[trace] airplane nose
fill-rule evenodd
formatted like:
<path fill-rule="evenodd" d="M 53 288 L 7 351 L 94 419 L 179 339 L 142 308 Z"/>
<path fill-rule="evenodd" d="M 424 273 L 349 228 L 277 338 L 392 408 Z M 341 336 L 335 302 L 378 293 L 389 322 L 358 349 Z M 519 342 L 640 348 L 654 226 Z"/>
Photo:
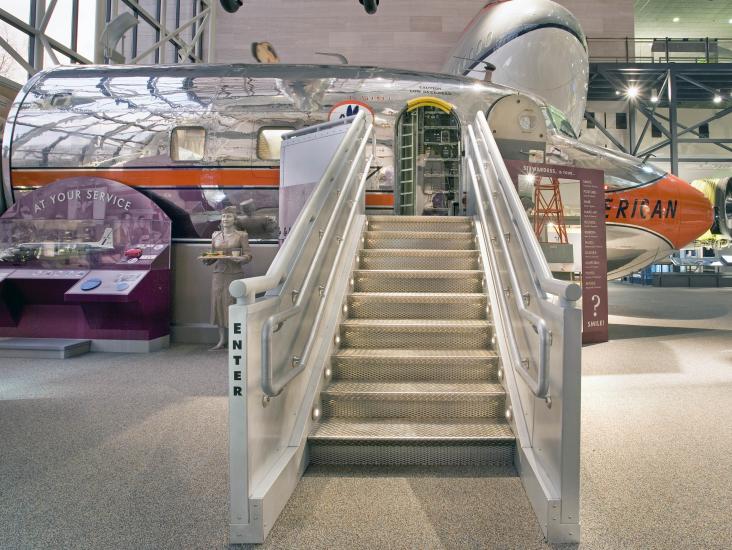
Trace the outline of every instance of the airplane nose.
<path fill-rule="evenodd" d="M 678 211 L 676 215 L 678 228 L 674 246 L 678 249 L 687 245 L 708 231 L 712 226 L 714 219 L 714 213 L 713 206 L 705 196 L 685 181 L 668 173 L 664 180 L 668 187 L 669 195 L 678 201 Z"/>

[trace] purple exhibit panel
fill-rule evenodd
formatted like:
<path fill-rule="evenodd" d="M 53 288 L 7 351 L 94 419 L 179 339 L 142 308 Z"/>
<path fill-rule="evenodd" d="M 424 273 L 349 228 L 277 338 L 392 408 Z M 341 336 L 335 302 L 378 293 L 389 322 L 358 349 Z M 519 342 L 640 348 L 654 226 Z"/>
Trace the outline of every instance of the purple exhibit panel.
<path fill-rule="evenodd" d="M 110 180 L 92 177 L 77 177 L 59 181 L 21 196 L 15 204 L 0 217 L 0 336 L 83 338 L 113 340 L 152 340 L 169 334 L 170 300 L 170 256 L 171 222 L 167 215 L 147 196 L 123 184 Z"/>

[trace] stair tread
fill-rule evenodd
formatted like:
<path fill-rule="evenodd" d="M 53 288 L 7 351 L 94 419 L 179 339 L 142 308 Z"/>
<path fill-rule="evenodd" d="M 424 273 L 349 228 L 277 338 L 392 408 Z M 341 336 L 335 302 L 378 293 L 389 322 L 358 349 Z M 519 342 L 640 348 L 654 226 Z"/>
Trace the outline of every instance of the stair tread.
<path fill-rule="evenodd" d="M 443 300 L 473 300 L 477 298 L 486 298 L 486 294 L 480 293 L 442 292 L 353 292 L 348 296 L 356 298 L 371 298 L 392 301 L 419 300 L 419 299 L 436 301 Z"/>
<path fill-rule="evenodd" d="M 437 327 L 474 328 L 488 328 L 492 327 L 492 322 L 485 320 L 466 320 L 444 319 L 346 319 L 341 322 L 341 326 L 346 327 L 376 327 L 380 328 L 399 327 L 420 327 L 427 329 Z"/>
<path fill-rule="evenodd" d="M 507 423 L 503 420 L 472 418 L 448 420 L 442 419 L 429 420 L 395 419 L 382 419 L 342 418 L 334 417 L 324 419 L 313 429 L 309 437 L 310 441 L 332 441 L 336 440 L 367 441 L 404 441 L 408 440 L 425 441 L 455 441 L 468 440 L 475 441 L 486 440 L 510 443 L 516 439 Z"/>
<path fill-rule="evenodd" d="M 475 235 L 471 232 L 459 232 L 437 231 L 402 231 L 380 230 L 366 232 L 366 238 L 401 239 L 399 238 L 418 239 L 422 238 L 429 239 L 464 240 L 472 240 Z"/>
<path fill-rule="evenodd" d="M 373 276 L 421 278 L 453 278 L 478 277 L 482 276 L 483 272 L 479 270 L 465 270 L 443 269 L 358 269 L 353 271 L 355 276 L 362 276 L 364 275 Z"/>
<path fill-rule="evenodd" d="M 468 223 L 472 221 L 472 218 L 468 216 L 421 216 L 391 215 L 372 215 L 367 217 L 368 221 L 385 222 L 410 223 L 417 222 L 451 223 Z"/>
<path fill-rule="evenodd" d="M 353 348 L 341 348 L 334 355 L 338 357 L 404 358 L 447 358 L 451 359 L 462 358 L 481 358 L 492 359 L 498 356 L 494 350 L 474 349 L 387 349 Z"/>
<path fill-rule="evenodd" d="M 416 248 L 412 249 L 363 249 L 358 253 L 375 256 L 390 256 L 394 257 L 409 256 L 443 256 L 458 257 L 462 256 L 469 257 L 475 257 L 479 255 L 480 251 L 476 249 L 426 249 Z"/>
<path fill-rule="evenodd" d="M 480 254 L 480 250 L 473 248 L 466 249 L 422 248 L 365 248 L 359 251 L 359 254 L 365 254 L 371 256 L 384 256 L 397 257 L 422 256 L 449 257 L 453 258 L 458 257 L 464 257 L 469 258 L 476 257 Z"/>
<path fill-rule="evenodd" d="M 479 396 L 484 397 L 505 395 L 505 391 L 502 385 L 497 383 L 481 382 L 430 381 L 400 382 L 351 381 L 334 380 L 322 393 L 334 397 L 341 395 L 361 395 L 366 396 L 371 395 L 383 397 L 390 396 L 408 397 L 425 396 L 423 397 L 453 395 L 457 397 L 468 397 Z"/>

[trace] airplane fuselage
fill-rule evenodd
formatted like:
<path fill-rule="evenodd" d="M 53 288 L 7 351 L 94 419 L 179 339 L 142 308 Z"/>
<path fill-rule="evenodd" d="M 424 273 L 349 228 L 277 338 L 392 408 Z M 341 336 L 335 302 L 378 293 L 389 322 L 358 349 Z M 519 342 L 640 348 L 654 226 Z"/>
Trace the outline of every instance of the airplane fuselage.
<path fill-rule="evenodd" d="M 497 107 L 519 97 L 544 129 L 540 146 L 547 152 L 557 150 L 561 162 L 604 170 L 606 175 L 609 271 L 616 277 L 640 267 L 693 239 L 710 225 L 709 208 L 689 186 L 640 161 L 584 145 L 563 134 L 540 99 L 499 85 L 439 74 L 355 66 L 201 65 L 138 67 L 111 66 L 63 67 L 40 73 L 29 81 L 10 113 L 3 143 L 3 165 L 6 199 L 12 203 L 13 195 L 73 176 L 83 189 L 83 177 L 111 179 L 138 188 L 160 204 L 172 219 L 174 238 L 208 239 L 216 224 L 196 222 L 227 205 L 254 199 L 256 212 L 271 212 L 278 207 L 279 159 L 267 141 L 269 130 L 281 132 L 328 121 L 357 108 L 370 111 L 375 123 L 375 170 L 367 182 L 367 207 L 372 213 L 394 212 L 402 183 L 398 166 L 405 142 L 400 142 L 408 103 L 418 98 L 433 98 L 447 104 L 454 119 L 453 129 L 435 133 L 437 155 L 455 155 L 454 176 L 465 177 L 461 153 L 467 129 L 478 111 L 487 111 L 491 127 L 508 134 L 517 130 L 490 120 Z M 461 212 L 464 186 L 447 194 L 452 213 Z M 39 147 L 48 140 L 44 132 L 53 132 L 56 144 L 45 156 L 36 155 Z M 273 238 L 252 230 L 249 238 Z M 177 143 L 186 143 L 185 156 L 175 149 Z M 48 101 L 48 97 L 62 97 L 64 101 Z M 424 184 L 422 191 L 431 193 L 431 186 Z"/>

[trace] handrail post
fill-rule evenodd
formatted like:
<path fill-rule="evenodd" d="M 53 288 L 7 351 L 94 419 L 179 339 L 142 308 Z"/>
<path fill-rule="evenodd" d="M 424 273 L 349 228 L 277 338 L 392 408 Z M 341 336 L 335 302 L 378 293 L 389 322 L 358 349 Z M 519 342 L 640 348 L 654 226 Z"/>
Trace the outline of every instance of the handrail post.
<path fill-rule="evenodd" d="M 249 496 L 248 423 L 248 402 L 251 396 L 246 391 L 248 369 L 247 364 L 248 351 L 247 334 L 247 307 L 237 305 L 230 308 L 229 338 L 230 345 L 228 373 L 229 445 L 229 490 L 230 498 L 229 507 L 231 536 L 234 540 L 243 536 L 244 530 L 250 522 Z"/>

